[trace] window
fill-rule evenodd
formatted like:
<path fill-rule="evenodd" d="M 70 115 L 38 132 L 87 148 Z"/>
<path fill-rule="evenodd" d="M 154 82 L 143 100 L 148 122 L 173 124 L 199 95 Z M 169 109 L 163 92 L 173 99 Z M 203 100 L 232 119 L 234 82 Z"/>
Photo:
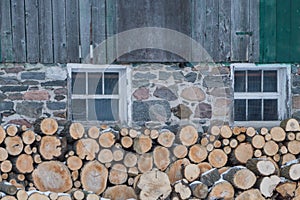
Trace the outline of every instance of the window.
<path fill-rule="evenodd" d="M 234 94 L 234 109 L 233 116 L 235 122 L 244 121 L 260 122 L 263 121 L 279 121 L 286 117 L 288 113 L 288 88 L 289 81 L 287 77 L 290 69 L 288 65 L 273 65 L 269 64 L 265 65 L 245 64 L 231 64 L 232 71 Z"/>
<path fill-rule="evenodd" d="M 127 68 L 123 66 L 99 65 L 68 64 L 70 100 L 69 107 L 69 119 L 76 121 L 85 121 L 118 122 L 122 123 L 127 121 L 127 98 L 126 100 L 127 83 L 126 79 L 127 73 Z"/>

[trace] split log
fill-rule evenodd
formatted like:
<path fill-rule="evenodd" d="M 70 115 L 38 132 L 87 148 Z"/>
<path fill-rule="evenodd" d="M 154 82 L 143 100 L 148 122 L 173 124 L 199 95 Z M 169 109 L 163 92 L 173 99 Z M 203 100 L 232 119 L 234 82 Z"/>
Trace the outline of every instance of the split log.
<path fill-rule="evenodd" d="M 26 154 L 22 154 L 18 156 L 15 163 L 15 167 L 17 171 L 24 174 L 27 173 L 31 173 L 34 169 L 33 164 L 33 160 L 32 156 Z"/>
<path fill-rule="evenodd" d="M 38 164 L 42 162 L 42 160 L 40 154 L 34 154 L 33 157 L 34 163 Z"/>
<path fill-rule="evenodd" d="M 71 156 L 67 158 L 67 165 L 70 170 L 75 171 L 73 170 L 78 170 L 82 167 L 83 163 L 81 159 L 77 156 Z"/>
<path fill-rule="evenodd" d="M 255 135 L 252 139 L 251 144 L 252 142 L 253 147 L 259 149 L 263 148 L 265 144 L 265 138 L 261 135 Z"/>
<path fill-rule="evenodd" d="M 137 186 L 140 190 L 139 197 L 141 200 L 156 199 L 166 199 L 170 194 L 172 190 L 169 179 L 166 173 L 156 170 L 152 170 L 141 175 L 138 181 Z"/>
<path fill-rule="evenodd" d="M 100 149 L 98 143 L 97 144 L 96 140 L 89 138 L 85 138 L 87 139 L 82 139 L 78 140 L 76 144 L 75 143 L 76 151 L 76 152 L 79 157 L 79 158 L 89 160 L 94 160 L 96 156 Z"/>
<path fill-rule="evenodd" d="M 127 136 L 123 137 L 122 137 L 121 141 L 121 145 L 125 148 L 129 148 L 133 145 L 133 141 L 131 137 Z"/>
<path fill-rule="evenodd" d="M 244 142 L 246 139 L 246 135 L 244 134 L 240 134 L 235 138 L 237 139 L 239 143 Z"/>
<path fill-rule="evenodd" d="M 246 135 L 250 137 L 252 137 L 256 134 L 256 130 L 252 127 L 248 127 L 246 131 Z"/>
<path fill-rule="evenodd" d="M 152 147 L 152 140 L 149 136 L 141 135 L 140 136 L 134 139 L 134 143 L 133 147 L 135 151 L 139 154 L 143 154 L 149 151 Z"/>
<path fill-rule="evenodd" d="M 133 177 L 138 175 L 139 173 L 139 171 L 137 167 L 130 167 L 128 170 L 128 174 L 129 176 L 133 176 Z M 129 183 L 129 180 L 128 181 Z"/>
<path fill-rule="evenodd" d="M 280 124 L 280 128 L 281 126 L 285 131 L 289 132 L 287 131 L 291 131 L 295 132 L 300 131 L 300 127 L 298 121 L 295 119 L 294 118 L 290 118 L 290 119 L 283 120 Z"/>
<path fill-rule="evenodd" d="M 184 178 L 184 168 L 191 163 L 190 162 L 188 159 L 184 158 L 185 159 L 181 159 L 174 162 L 170 165 L 167 171 L 167 174 L 171 183 L 172 184 L 176 183 L 175 182 Z"/>
<path fill-rule="evenodd" d="M 294 140 L 293 141 L 289 141 L 287 144 L 288 151 L 293 154 L 296 155 L 298 155 L 300 152 L 300 141 Z"/>
<path fill-rule="evenodd" d="M 198 165 L 194 164 L 187 164 L 189 165 L 185 166 L 184 171 L 184 176 L 186 180 L 187 178 L 187 181 L 191 182 L 197 179 L 200 175 L 200 167 L 199 169 Z"/>
<path fill-rule="evenodd" d="M 5 193 L 6 194 L 11 195 L 15 195 L 17 191 L 17 188 L 15 186 L 8 184 L 10 183 L 4 182 L 0 182 L 0 191 Z"/>
<path fill-rule="evenodd" d="M 268 197 L 272 197 L 274 191 L 277 186 L 280 182 L 281 181 L 280 177 L 276 176 L 277 175 L 273 175 L 269 177 L 264 177 L 257 181 L 257 183 L 259 187 L 259 189 L 262 195 L 268 198 Z"/>
<path fill-rule="evenodd" d="M 78 122 L 74 122 L 76 123 L 72 123 L 68 128 L 68 131 L 72 139 L 77 140 L 77 139 L 81 139 L 83 136 L 85 132 L 84 126 L 80 123 Z"/>
<path fill-rule="evenodd" d="M 256 182 L 256 177 L 254 173 L 248 169 L 244 167 L 238 166 L 231 168 L 222 174 L 223 179 L 224 179 L 231 183 L 234 187 L 238 189 L 245 190 L 250 189 Z"/>
<path fill-rule="evenodd" d="M 113 154 L 111 150 L 109 149 L 103 149 L 99 152 L 98 157 L 98 161 L 99 161 L 104 164 L 107 163 L 111 163 L 113 160 Z"/>
<path fill-rule="evenodd" d="M 173 147 L 173 151 L 172 152 L 175 157 L 179 159 L 181 159 L 187 156 L 188 152 L 188 150 L 186 146 L 184 145 L 175 145 L 177 146 Z"/>
<path fill-rule="evenodd" d="M 214 148 L 220 148 L 222 145 L 221 141 L 219 140 L 215 140 L 213 143 Z"/>
<path fill-rule="evenodd" d="M 294 160 L 290 162 L 283 166 L 282 166 L 280 175 L 286 178 L 291 180 L 296 181 L 300 179 L 300 167 L 299 160 Z"/>
<path fill-rule="evenodd" d="M 88 131 L 88 136 L 93 139 L 97 139 L 98 138 L 100 134 L 100 130 L 95 126 L 93 126 L 89 128 Z"/>
<path fill-rule="evenodd" d="M 281 165 L 284 165 L 289 162 L 293 160 L 296 160 L 296 156 L 294 154 L 288 153 L 284 155 L 283 154 L 281 161 Z"/>
<path fill-rule="evenodd" d="M 213 167 L 220 168 L 226 165 L 228 158 L 227 154 L 225 154 L 223 150 L 219 149 L 214 149 L 208 156 L 208 160 L 209 162 Z"/>
<path fill-rule="evenodd" d="M 264 127 L 263 126 L 260 130 L 260 134 L 264 136 L 265 135 L 270 131 L 266 128 Z"/>
<path fill-rule="evenodd" d="M 19 131 L 18 127 L 14 125 L 9 125 L 6 129 L 6 131 L 7 135 L 12 137 L 16 135 L 17 135 L 17 134 Z"/>
<path fill-rule="evenodd" d="M 46 161 L 48 162 L 43 162 L 33 171 L 32 176 L 34 184 L 40 191 L 65 192 L 71 189 L 72 185 L 72 181 L 70 172 L 66 166 L 62 163 L 57 161 Z"/>
<path fill-rule="evenodd" d="M 151 154 L 150 153 L 147 153 L 143 154 L 139 157 L 138 162 L 138 168 L 141 173 L 144 173 L 152 170 L 153 166 L 153 158 Z"/>
<path fill-rule="evenodd" d="M 231 138 L 232 134 L 232 130 L 231 129 L 228 125 L 223 125 L 220 130 L 220 135 L 224 138 L 229 139 L 227 138 Z"/>
<path fill-rule="evenodd" d="M 27 193 L 25 190 L 21 189 L 22 190 L 18 190 L 16 194 L 17 199 L 19 200 L 23 199 L 21 200 L 27 200 L 29 195 Z"/>
<path fill-rule="evenodd" d="M 39 147 L 39 151 L 42 157 L 47 160 L 50 160 L 56 157 L 56 158 L 60 156 L 61 154 L 61 141 L 58 137 L 54 136 L 46 136 L 42 137 Z"/>
<path fill-rule="evenodd" d="M 105 148 L 109 148 L 113 146 L 116 140 L 115 134 L 114 134 L 111 132 L 104 132 L 106 133 L 102 133 L 99 138 L 99 142 L 100 146 Z"/>
<path fill-rule="evenodd" d="M 50 200 L 45 194 L 41 194 L 41 193 L 36 192 L 31 194 L 30 193 L 28 200 Z"/>
<path fill-rule="evenodd" d="M 1 172 L 6 173 L 10 172 L 12 169 L 12 164 L 10 160 L 6 160 L 4 161 L 0 164 L 0 166 Z"/>
<path fill-rule="evenodd" d="M 79 177 L 79 171 L 77 170 L 73 170 L 71 174 L 73 182 L 74 181 L 76 181 Z"/>
<path fill-rule="evenodd" d="M 190 148 L 188 156 L 191 161 L 195 163 L 199 163 L 203 161 L 207 158 L 208 154 L 207 150 L 204 146 L 197 144 L 196 144 L 191 147 Z"/>
<path fill-rule="evenodd" d="M 165 147 L 161 146 L 156 146 L 153 152 L 153 158 L 155 166 L 160 170 L 163 171 L 168 167 L 171 161 L 170 158 L 170 154 L 169 150 Z"/>
<path fill-rule="evenodd" d="M 23 142 L 28 145 L 32 144 L 35 140 L 35 134 L 32 130 L 28 130 L 24 132 L 23 132 L 21 137 L 22 137 Z"/>
<path fill-rule="evenodd" d="M 0 147 L 0 161 L 3 161 L 7 159 L 8 158 L 8 154 L 7 150 L 2 147 Z"/>
<path fill-rule="evenodd" d="M 258 189 L 249 189 L 251 190 L 247 190 L 243 192 L 236 196 L 235 200 L 265 200 L 265 198 L 263 197 Z"/>
<path fill-rule="evenodd" d="M 198 133 L 195 127 L 191 125 L 187 125 L 183 127 L 179 130 L 178 137 L 179 135 L 179 140 L 181 143 L 182 144 L 186 146 L 190 146 L 196 143 L 198 139 Z"/>
<path fill-rule="evenodd" d="M 164 131 L 160 132 L 158 137 L 157 142 L 161 145 L 165 147 L 171 147 L 173 145 L 175 138 L 175 134 L 168 130 L 162 130 Z"/>
<path fill-rule="evenodd" d="M 122 164 L 114 164 L 110 170 L 109 175 L 109 182 L 113 184 L 118 185 L 125 183 L 127 180 L 128 176 L 126 167 Z"/>
<path fill-rule="evenodd" d="M 266 158 L 251 158 L 253 159 L 249 159 L 246 163 L 246 167 L 256 174 L 256 175 L 261 176 L 269 176 L 279 172 L 275 172 L 277 171 L 277 166 L 276 168 L 275 163 L 270 160 Z"/>
<path fill-rule="evenodd" d="M 276 190 L 281 196 L 281 197 L 286 199 L 289 198 L 293 197 L 294 195 L 294 193 L 296 189 L 297 185 L 295 182 L 287 181 L 287 180 L 283 182 L 282 182 L 277 185 Z"/>
<path fill-rule="evenodd" d="M 284 141 L 286 137 L 286 132 L 280 127 L 273 127 L 270 131 L 271 136 L 274 141 L 279 142 Z"/>
<path fill-rule="evenodd" d="M 222 181 L 218 181 L 215 185 L 214 184 L 208 196 L 210 200 L 211 199 L 226 199 L 230 200 L 233 199 L 234 195 L 234 189 L 232 185 L 228 182 L 224 180 L 220 180 Z"/>
<path fill-rule="evenodd" d="M 212 168 L 211 164 L 207 162 L 202 162 L 198 164 L 198 166 L 200 170 L 201 173 L 205 173 L 207 171 L 211 170 Z"/>
<path fill-rule="evenodd" d="M 233 163 L 239 163 L 244 164 L 248 161 L 247 160 L 252 158 L 253 156 L 253 148 L 251 144 L 247 143 L 240 143 L 234 150 L 232 158 Z"/>
<path fill-rule="evenodd" d="M 40 124 L 40 130 L 43 134 L 48 135 L 52 135 L 56 133 L 58 129 L 58 124 L 56 120 L 52 118 L 46 118 L 42 120 Z"/>
<path fill-rule="evenodd" d="M 132 187 L 129 187 L 125 185 L 119 185 L 111 187 L 110 187 L 106 189 L 103 195 L 104 198 L 118 200 L 133 199 L 137 199 L 135 192 Z"/>
<path fill-rule="evenodd" d="M 123 162 L 125 166 L 129 168 L 134 167 L 137 165 L 138 158 L 136 154 L 129 152 L 125 155 Z"/>
<path fill-rule="evenodd" d="M 9 154 L 13 156 L 19 155 L 23 150 L 24 145 L 22 139 L 18 136 L 11 137 L 9 136 L 7 137 L 6 137 L 4 142 L 6 146 L 6 149 L 8 153 Z"/>
<path fill-rule="evenodd" d="M 193 182 L 189 185 L 191 189 L 193 196 L 194 196 L 201 199 L 205 199 L 207 197 L 208 193 L 208 189 L 207 185 L 206 185 L 199 181 L 195 181 Z"/>
<path fill-rule="evenodd" d="M 49 194 L 49 196 L 50 200 L 57 200 L 58 196 L 58 193 L 53 193 L 53 192 Z"/>
<path fill-rule="evenodd" d="M 188 184 L 188 181 L 184 179 L 177 181 L 174 185 L 174 191 L 179 197 L 179 198 L 183 200 L 188 199 L 191 197 L 192 193 L 190 188 Z"/>
<path fill-rule="evenodd" d="M 97 161 L 91 161 L 84 165 L 84 166 L 81 171 L 81 175 L 80 176 L 83 189 L 87 191 L 91 191 L 99 195 L 104 192 L 104 191 L 106 188 L 106 186 L 108 178 L 108 171 L 104 165 Z"/>
<path fill-rule="evenodd" d="M 6 137 L 6 132 L 2 126 L 0 124 L 0 144 L 2 144 Z"/>
<path fill-rule="evenodd" d="M 220 179 L 220 177 L 221 177 L 219 172 L 218 169 L 214 168 L 212 168 L 212 169 L 205 172 L 201 174 L 200 179 L 201 182 L 209 187 L 210 187 Z"/>
<path fill-rule="evenodd" d="M 272 135 L 269 133 L 268 133 L 263 137 L 265 137 L 265 141 L 269 141 L 272 140 Z"/>

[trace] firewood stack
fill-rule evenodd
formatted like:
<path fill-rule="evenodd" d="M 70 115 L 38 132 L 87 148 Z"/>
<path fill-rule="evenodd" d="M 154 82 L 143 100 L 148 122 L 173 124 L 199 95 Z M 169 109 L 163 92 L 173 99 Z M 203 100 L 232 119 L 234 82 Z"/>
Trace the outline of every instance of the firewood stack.
<path fill-rule="evenodd" d="M 281 199 L 300 199 L 300 157 L 300 129 L 298 121 L 294 119 L 288 119 L 281 122 L 280 126 L 269 129 L 263 127 L 259 130 L 249 127 L 212 126 L 206 133 L 200 133 L 191 125 L 181 126 L 177 132 L 164 129 L 160 130 L 143 128 L 137 129 L 125 127 L 120 129 L 102 125 L 98 127 L 94 126 L 85 128 L 81 123 L 71 122 L 61 129 L 54 118 L 37 119 L 32 129 L 23 126 L 19 127 L 15 125 L 0 126 L 0 188 L 2 199 L 55 200 L 82 199 L 93 200 L 102 197 L 109 199 L 200 199 L 236 199 L 240 200 Z"/>

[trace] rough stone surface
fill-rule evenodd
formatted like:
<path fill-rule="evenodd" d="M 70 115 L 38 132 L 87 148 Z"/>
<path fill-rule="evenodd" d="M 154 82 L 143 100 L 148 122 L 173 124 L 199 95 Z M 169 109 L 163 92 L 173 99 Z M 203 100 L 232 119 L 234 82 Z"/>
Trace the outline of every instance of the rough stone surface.
<path fill-rule="evenodd" d="M 296 109 L 300 109 L 300 96 L 295 96 L 292 98 L 293 104 L 293 108 Z"/>
<path fill-rule="evenodd" d="M 223 87 L 227 86 L 226 79 L 225 81 L 223 76 L 205 76 L 203 82 L 203 86 L 208 88 L 219 87 Z"/>
<path fill-rule="evenodd" d="M 0 102 L 0 111 L 6 111 L 13 110 L 14 104 L 13 102 Z"/>
<path fill-rule="evenodd" d="M 170 72 L 160 71 L 159 72 L 159 80 L 168 80 L 170 78 L 172 74 Z"/>
<path fill-rule="evenodd" d="M 65 109 L 66 107 L 66 103 L 64 102 L 47 102 L 47 108 L 51 110 L 58 110 Z"/>
<path fill-rule="evenodd" d="M 19 83 L 19 81 L 14 77 L 0 77 L 0 85 L 15 85 Z"/>
<path fill-rule="evenodd" d="M 181 71 L 177 71 L 172 73 L 174 80 L 184 80 L 184 76 L 182 72 Z"/>
<path fill-rule="evenodd" d="M 299 122 L 300 120 L 300 111 L 297 111 L 293 113 L 292 116 L 294 118 L 298 120 Z"/>
<path fill-rule="evenodd" d="M 67 78 L 67 74 L 66 69 L 59 67 L 48 67 L 46 70 L 46 78 L 52 80 L 65 80 Z"/>
<path fill-rule="evenodd" d="M 293 75 L 292 80 L 292 85 L 297 87 L 300 86 L 300 76 L 298 75 Z"/>
<path fill-rule="evenodd" d="M 11 120 L 7 123 L 9 124 L 13 124 L 21 126 L 24 125 L 28 128 L 31 128 L 32 126 L 32 125 L 28 120 L 24 119 L 14 119 L 12 120 Z"/>
<path fill-rule="evenodd" d="M 2 86 L 1 88 L 0 86 L 0 90 L 3 92 L 17 92 L 26 91 L 28 88 L 28 86 Z"/>
<path fill-rule="evenodd" d="M 201 88 L 194 86 L 189 87 L 184 89 L 183 90 L 181 94 L 181 97 L 187 100 L 194 101 L 202 101 L 204 100 L 206 96 L 204 92 L 203 92 Z"/>
<path fill-rule="evenodd" d="M 29 79 L 40 80 L 44 80 L 45 78 L 45 72 L 25 72 L 21 73 L 21 79 Z"/>
<path fill-rule="evenodd" d="M 1 93 L 0 94 L 0 101 L 2 101 L 6 99 L 7 97 L 5 94 Z"/>
<path fill-rule="evenodd" d="M 18 73 L 24 71 L 24 67 L 22 66 L 17 66 L 15 67 L 8 67 L 4 68 L 4 71 L 7 73 Z"/>
<path fill-rule="evenodd" d="M 300 94 L 300 86 L 296 87 L 292 87 L 292 93 L 295 94 Z"/>
<path fill-rule="evenodd" d="M 11 100 L 23 100 L 23 94 L 21 93 L 10 93 L 7 98 Z"/>
<path fill-rule="evenodd" d="M 54 94 L 59 95 L 67 95 L 68 94 L 68 90 L 65 88 L 58 88 L 54 90 Z"/>
<path fill-rule="evenodd" d="M 24 99 L 27 100 L 35 100 L 39 101 L 44 100 L 49 100 L 50 96 L 48 92 L 44 90 L 32 90 L 34 91 L 29 91 L 24 94 Z"/>
<path fill-rule="evenodd" d="M 25 101 L 21 103 L 17 103 L 16 108 L 16 112 L 21 115 L 27 116 L 33 118 L 38 118 L 42 115 L 43 103 L 41 102 L 31 102 Z"/>
<path fill-rule="evenodd" d="M 139 72 L 133 75 L 134 79 L 144 79 L 148 80 L 152 79 L 156 79 L 158 77 L 156 75 L 149 72 L 145 73 L 141 73 Z"/>
<path fill-rule="evenodd" d="M 171 108 L 172 113 L 177 117 L 180 119 L 189 119 L 189 117 L 190 117 L 192 113 L 191 109 L 183 104 L 180 104 L 175 107 Z"/>
<path fill-rule="evenodd" d="M 67 85 L 67 81 L 61 80 L 56 80 L 52 81 L 48 81 L 40 84 L 43 86 L 61 86 L 62 87 Z"/>
<path fill-rule="evenodd" d="M 142 87 L 137 89 L 136 89 L 133 94 L 134 97 L 138 100 L 145 100 L 149 98 L 149 89 L 144 87 Z"/>
<path fill-rule="evenodd" d="M 197 73 L 193 72 L 191 72 L 185 75 L 185 81 L 194 83 L 196 81 L 197 77 Z"/>
<path fill-rule="evenodd" d="M 157 87 L 153 94 L 155 97 L 167 100 L 168 101 L 173 101 L 177 99 L 177 96 L 168 88 L 163 86 L 161 87 Z"/>
<path fill-rule="evenodd" d="M 30 80 L 26 80 L 22 82 L 22 85 L 38 85 L 41 84 L 37 81 Z"/>
<path fill-rule="evenodd" d="M 204 103 L 199 103 L 196 108 L 195 111 L 194 117 L 197 118 L 206 118 L 210 119 L 212 116 L 212 108 L 210 104 Z"/>
<path fill-rule="evenodd" d="M 132 80 L 132 84 L 133 88 L 148 87 L 150 84 L 149 80 Z"/>
<path fill-rule="evenodd" d="M 66 98 L 65 96 L 61 95 L 56 95 L 54 98 L 55 100 L 60 101 Z"/>
<path fill-rule="evenodd" d="M 229 88 L 211 88 L 211 89 L 207 91 L 207 94 L 211 95 L 215 97 L 229 97 L 231 96 L 231 92 Z"/>
<path fill-rule="evenodd" d="M 220 98 L 222 99 L 218 99 L 214 102 L 213 107 L 213 115 L 216 116 L 225 116 L 229 115 L 230 110 L 228 109 L 230 109 L 229 104 L 230 106 L 231 102 L 229 99 Z"/>

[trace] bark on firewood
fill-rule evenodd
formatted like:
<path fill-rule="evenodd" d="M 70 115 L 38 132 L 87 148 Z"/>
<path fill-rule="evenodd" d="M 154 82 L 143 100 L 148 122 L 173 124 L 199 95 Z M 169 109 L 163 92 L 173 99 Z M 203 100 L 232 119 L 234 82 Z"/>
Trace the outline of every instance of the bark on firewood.
<path fill-rule="evenodd" d="M 54 136 L 45 136 L 43 137 L 42 138 L 39 147 L 39 151 L 42 157 L 47 160 L 50 160 L 61 155 L 61 141 L 58 137 Z"/>
<path fill-rule="evenodd" d="M 181 159 L 174 162 L 170 165 L 167 171 L 167 174 L 171 183 L 172 184 L 179 180 L 183 179 L 184 177 L 184 168 L 191 162 L 188 159 L 184 158 L 185 159 Z"/>
<path fill-rule="evenodd" d="M 125 185 L 118 185 L 116 186 L 110 187 L 106 189 L 103 195 L 104 199 L 105 198 L 116 200 L 134 199 L 137 199 L 137 197 L 132 187 L 129 187 Z"/>
<path fill-rule="evenodd" d="M 296 160 L 296 156 L 294 154 L 288 153 L 284 155 L 283 154 L 281 161 L 281 165 L 284 165 L 289 162 L 293 160 Z"/>
<path fill-rule="evenodd" d="M 220 133 L 220 135 L 224 138 L 229 139 L 227 138 L 231 138 L 232 134 L 232 132 L 231 128 L 227 125 L 223 125 L 221 128 Z"/>
<path fill-rule="evenodd" d="M 73 170 L 78 170 L 82 167 L 83 163 L 81 159 L 77 156 L 71 156 L 67 158 L 67 165 L 70 170 L 75 171 Z"/>
<path fill-rule="evenodd" d="M 277 168 L 274 163 L 270 160 L 266 158 L 252 158 L 247 161 L 246 166 L 249 169 L 257 175 L 260 176 L 269 176 L 275 174 L 277 170 Z"/>
<path fill-rule="evenodd" d="M 208 186 L 203 183 L 199 181 L 195 181 L 193 182 L 189 185 L 191 189 L 193 196 L 194 196 L 201 199 L 205 199 L 207 197 L 208 193 Z"/>
<path fill-rule="evenodd" d="M 187 156 L 188 152 L 188 150 L 186 146 L 184 145 L 177 145 L 173 147 L 172 152 L 175 157 L 179 159 L 181 159 Z"/>
<path fill-rule="evenodd" d="M 97 139 L 99 137 L 100 133 L 99 127 L 98 129 L 96 126 L 93 126 L 89 128 L 88 131 L 88 135 L 90 138 Z"/>
<path fill-rule="evenodd" d="M 185 179 L 186 179 L 190 182 L 191 182 L 197 179 L 200 175 L 200 167 L 199 169 L 198 165 L 194 164 L 187 164 L 189 165 L 185 166 L 184 171 L 184 175 Z"/>
<path fill-rule="evenodd" d="M 220 180 L 222 181 L 218 181 L 215 185 L 213 185 L 211 190 L 208 196 L 210 200 L 211 199 L 224 199 L 229 200 L 233 199 L 234 195 L 234 189 L 232 185 L 228 182 L 224 180 Z"/>
<path fill-rule="evenodd" d="M 211 152 L 210 153 L 208 157 L 208 160 L 209 162 L 213 167 L 220 168 L 226 165 L 228 158 L 227 154 L 225 154 L 223 150 L 219 149 L 215 149 Z"/>
<path fill-rule="evenodd" d="M 282 176 L 288 179 L 295 181 L 300 179 L 300 167 L 299 160 L 294 160 L 292 161 L 291 161 L 285 165 L 281 167 L 281 174 L 280 172 L 281 176 Z"/>
<path fill-rule="evenodd" d="M 75 146 L 76 148 L 76 152 L 79 157 L 79 158 L 89 160 L 94 160 L 96 156 L 100 149 L 98 143 L 97 144 L 96 140 L 89 138 L 85 138 L 87 139 L 82 139 L 78 140 Z"/>
<path fill-rule="evenodd" d="M 180 198 L 181 199 L 183 200 L 188 199 L 191 197 L 192 193 L 192 192 L 188 184 L 188 181 L 184 179 L 177 181 L 174 185 L 174 191 Z"/>
<path fill-rule="evenodd" d="M 14 164 L 15 167 L 18 172 L 21 173 L 25 174 L 26 173 L 31 173 L 34 169 L 33 164 L 33 160 L 32 156 L 26 154 L 22 154 L 18 156 L 15 163 Z"/>
<path fill-rule="evenodd" d="M 138 158 L 136 154 L 129 152 L 125 155 L 123 162 L 125 166 L 129 168 L 134 167 L 137 165 Z"/>
<path fill-rule="evenodd" d="M 263 197 L 258 189 L 249 189 L 251 190 L 247 190 L 239 194 L 235 199 L 238 200 L 265 200 L 265 198 Z"/>
<path fill-rule="evenodd" d="M 197 163 L 199 163 L 203 161 L 207 158 L 208 154 L 207 150 L 204 146 L 197 144 L 196 144 L 191 147 L 190 148 L 188 156 L 191 161 Z"/>
<path fill-rule="evenodd" d="M 168 167 L 171 161 L 170 158 L 170 154 L 169 150 L 165 147 L 161 146 L 158 146 L 154 148 L 153 154 L 153 158 L 155 166 L 160 170 L 163 171 Z"/>
<path fill-rule="evenodd" d="M 283 198 L 292 198 L 294 195 L 295 189 L 296 191 L 297 184 L 294 182 L 289 181 L 285 180 L 284 182 L 279 183 L 279 185 L 277 185 L 276 190 L 281 196 Z"/>
<path fill-rule="evenodd" d="M 247 143 L 241 143 L 234 149 L 232 159 L 233 163 L 239 163 L 244 164 L 248 161 L 247 160 L 252 158 L 253 156 L 253 148 L 251 144 Z"/>
<path fill-rule="evenodd" d="M 11 195 L 15 195 L 17 191 L 17 188 L 13 185 L 8 184 L 10 183 L 4 182 L 0 182 L 0 191 L 5 193 L 6 194 Z"/>
<path fill-rule="evenodd" d="M 131 137 L 127 136 L 123 137 L 122 136 L 121 143 L 124 148 L 129 148 L 133 145 L 133 141 Z"/>
<path fill-rule="evenodd" d="M 134 143 L 133 147 L 135 151 L 139 154 L 143 154 L 149 151 L 152 147 L 152 140 L 149 136 L 141 135 L 140 136 L 134 139 Z"/>
<path fill-rule="evenodd" d="M 9 136 L 7 137 L 6 137 L 4 142 L 6 146 L 6 149 L 8 153 L 9 154 L 13 156 L 19 155 L 22 151 L 24 146 L 22 139 L 18 136 L 14 136 L 14 137 Z"/>
<path fill-rule="evenodd" d="M 287 131 L 291 131 L 295 132 L 300 131 L 300 127 L 298 121 L 295 119 L 294 118 L 290 118 L 290 119 L 283 120 L 280 124 L 280 128 L 281 126 L 285 131 L 289 132 Z"/>
<path fill-rule="evenodd" d="M 146 154 L 143 154 L 139 157 L 138 162 L 138 168 L 141 173 L 144 173 L 152 170 L 153 166 L 153 159 L 152 154 L 148 153 L 144 153 Z"/>
<path fill-rule="evenodd" d="M 277 142 L 284 141 L 286 137 L 286 132 L 280 127 L 273 127 L 270 131 L 270 133 L 272 137 L 273 140 Z"/>
<path fill-rule="evenodd" d="M 281 181 L 280 177 L 276 176 L 277 175 L 273 175 L 269 177 L 264 177 L 257 181 L 257 185 L 259 186 L 259 189 L 262 195 L 268 198 L 268 197 L 272 197 L 274 191 L 277 186 L 280 182 Z"/>
<path fill-rule="evenodd" d="M 207 171 L 201 174 L 200 179 L 201 182 L 209 187 L 211 187 L 214 183 L 220 179 L 220 174 L 218 170 L 219 169 L 214 168 L 212 169 Z"/>
<path fill-rule="evenodd" d="M 198 139 L 198 133 L 195 127 L 191 125 L 188 125 L 180 128 L 178 135 L 179 136 L 179 140 L 181 143 L 182 144 L 186 146 L 190 146 L 196 143 Z"/>
<path fill-rule="evenodd" d="M 166 130 L 165 130 L 161 132 L 158 137 L 157 142 L 161 145 L 165 147 L 169 147 L 168 148 L 172 146 L 174 142 L 175 138 L 175 134 L 170 131 Z"/>
<path fill-rule="evenodd" d="M 127 170 L 127 168 L 122 164 L 114 164 L 110 170 L 109 175 L 109 179 L 110 183 L 117 185 L 118 185 L 122 184 L 126 182 L 128 177 Z"/>
<path fill-rule="evenodd" d="M 6 132 L 2 126 L 0 124 L 0 143 L 1 145 L 6 137 Z"/>
<path fill-rule="evenodd" d="M 139 198 L 142 200 L 155 199 L 166 199 L 170 194 L 172 190 L 169 179 L 166 173 L 156 170 L 152 170 L 152 171 L 142 174 L 139 179 L 137 184 L 137 188 L 141 190 L 139 194 Z"/>
<path fill-rule="evenodd" d="M 108 178 L 108 171 L 104 165 L 97 161 L 91 161 L 84 165 L 84 166 L 81 171 L 81 175 L 80 176 L 83 189 L 87 191 L 91 191 L 99 195 L 100 194 L 106 189 L 106 186 Z"/>
<path fill-rule="evenodd" d="M 256 177 L 254 173 L 248 169 L 244 167 L 238 166 L 231 168 L 222 174 L 223 179 L 224 179 L 231 183 L 234 187 L 238 189 L 245 190 L 250 189 L 256 182 Z"/>
<path fill-rule="evenodd" d="M 260 149 L 264 147 L 265 143 L 265 138 L 261 135 L 256 135 L 252 138 L 252 142 L 251 142 L 254 148 Z"/>
<path fill-rule="evenodd" d="M 16 135 L 17 135 L 17 134 L 19 131 L 18 127 L 14 125 L 10 125 L 6 128 L 6 132 L 8 136 L 12 136 L 12 137 Z"/>
<path fill-rule="evenodd" d="M 49 161 L 47 162 L 43 162 L 33 171 L 32 176 L 34 184 L 40 191 L 64 192 L 65 192 L 71 189 L 72 185 L 72 181 L 70 172 L 66 166 L 62 163 L 57 161 Z"/>

